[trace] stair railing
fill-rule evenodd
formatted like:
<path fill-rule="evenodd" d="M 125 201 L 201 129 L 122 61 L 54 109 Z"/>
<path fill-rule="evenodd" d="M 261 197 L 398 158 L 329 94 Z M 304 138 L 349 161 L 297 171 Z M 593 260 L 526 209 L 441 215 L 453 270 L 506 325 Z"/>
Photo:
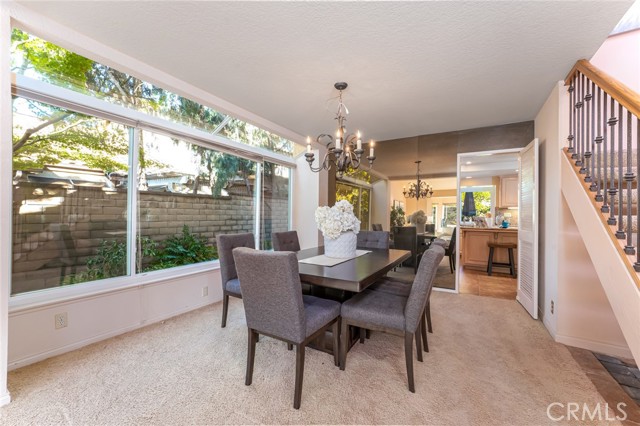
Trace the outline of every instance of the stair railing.
<path fill-rule="evenodd" d="M 634 270 L 640 273 L 640 251 L 637 246 L 640 241 L 640 222 L 639 189 L 637 171 L 640 164 L 640 148 L 638 144 L 638 130 L 640 126 L 640 95 L 583 59 L 576 63 L 565 80 L 569 95 L 569 134 L 567 138 L 569 145 L 567 150 L 583 178 L 606 219 L 607 224 L 616 227 L 614 237 L 624 241 L 624 253 L 631 256 L 635 255 Z M 634 243 L 633 215 L 634 205 L 636 224 Z"/>

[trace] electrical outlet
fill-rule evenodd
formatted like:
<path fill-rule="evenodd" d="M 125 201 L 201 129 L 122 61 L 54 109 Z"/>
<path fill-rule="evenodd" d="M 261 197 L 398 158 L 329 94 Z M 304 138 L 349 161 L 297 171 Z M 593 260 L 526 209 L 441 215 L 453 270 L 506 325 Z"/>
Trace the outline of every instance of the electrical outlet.
<path fill-rule="evenodd" d="M 550 311 L 552 315 L 554 312 L 554 301 L 552 300 L 550 304 Z"/>
<path fill-rule="evenodd" d="M 54 316 L 55 324 L 55 329 L 59 329 L 67 327 L 68 323 L 67 311 L 63 313 L 59 313 Z"/>
<path fill-rule="evenodd" d="M 204 297 L 208 296 L 208 286 L 206 286 L 202 288 L 202 297 Z"/>

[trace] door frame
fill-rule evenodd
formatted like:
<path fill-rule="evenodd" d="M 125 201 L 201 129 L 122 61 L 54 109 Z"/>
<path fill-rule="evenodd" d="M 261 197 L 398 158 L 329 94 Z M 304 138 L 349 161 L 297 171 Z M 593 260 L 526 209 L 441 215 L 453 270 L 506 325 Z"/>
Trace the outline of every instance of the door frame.
<path fill-rule="evenodd" d="M 457 155 L 456 178 L 456 196 L 458 201 L 461 196 L 461 172 L 462 160 L 467 157 L 482 156 L 487 156 L 497 154 L 513 153 L 518 154 L 521 152 L 524 147 L 520 148 L 514 148 L 493 150 L 458 153 Z M 443 289 L 440 291 L 445 291 L 455 293 L 459 293 L 460 267 L 460 236 L 461 209 L 458 207 L 456 226 L 456 253 L 455 286 L 455 290 L 449 290 Z M 518 177 L 520 177 L 520 169 L 518 169 Z"/>

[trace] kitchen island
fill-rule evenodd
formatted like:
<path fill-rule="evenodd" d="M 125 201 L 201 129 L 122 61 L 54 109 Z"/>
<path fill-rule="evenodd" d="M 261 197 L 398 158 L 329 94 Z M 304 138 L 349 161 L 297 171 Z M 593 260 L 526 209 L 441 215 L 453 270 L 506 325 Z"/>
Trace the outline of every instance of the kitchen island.
<path fill-rule="evenodd" d="M 460 226 L 460 246 L 461 262 L 462 266 L 477 269 L 486 270 L 487 266 L 489 251 L 487 244 L 488 242 L 509 243 L 518 243 L 518 228 L 484 228 L 468 227 Z M 506 249 L 496 249 L 494 253 L 494 262 L 508 263 L 508 253 Z M 514 252 L 515 261 L 517 267 L 517 248 Z M 499 268 L 498 271 L 503 271 Z"/>

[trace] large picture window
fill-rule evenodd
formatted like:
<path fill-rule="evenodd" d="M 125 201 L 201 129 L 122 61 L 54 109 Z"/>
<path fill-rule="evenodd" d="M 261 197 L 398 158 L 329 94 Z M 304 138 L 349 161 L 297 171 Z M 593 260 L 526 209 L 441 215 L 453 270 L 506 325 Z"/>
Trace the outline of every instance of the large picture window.
<path fill-rule="evenodd" d="M 345 200 L 349 201 L 354 206 L 354 213 L 361 222 L 360 230 L 369 230 L 370 226 L 370 203 L 371 189 L 364 187 L 341 182 L 336 183 L 336 201 Z"/>
<path fill-rule="evenodd" d="M 254 232 L 261 248 L 271 249 L 271 233 L 290 229 L 291 169 L 286 164 L 295 164 L 287 159 L 303 148 L 277 135 L 78 55 L 16 29 L 12 38 L 12 71 L 25 77 L 17 80 L 13 108 L 13 253 L 11 295 L 17 295 L 57 287 L 119 279 L 111 283 L 135 283 L 135 275 L 217 260 L 216 235 L 225 233 Z M 52 84 L 83 93 L 79 95 L 48 89 Z M 229 140 L 241 142 L 252 148 L 238 150 Z M 195 132 L 175 123 L 203 130 L 208 133 Z M 121 105 L 115 114 L 109 104 Z M 150 114 L 154 121 L 145 121 Z"/>

